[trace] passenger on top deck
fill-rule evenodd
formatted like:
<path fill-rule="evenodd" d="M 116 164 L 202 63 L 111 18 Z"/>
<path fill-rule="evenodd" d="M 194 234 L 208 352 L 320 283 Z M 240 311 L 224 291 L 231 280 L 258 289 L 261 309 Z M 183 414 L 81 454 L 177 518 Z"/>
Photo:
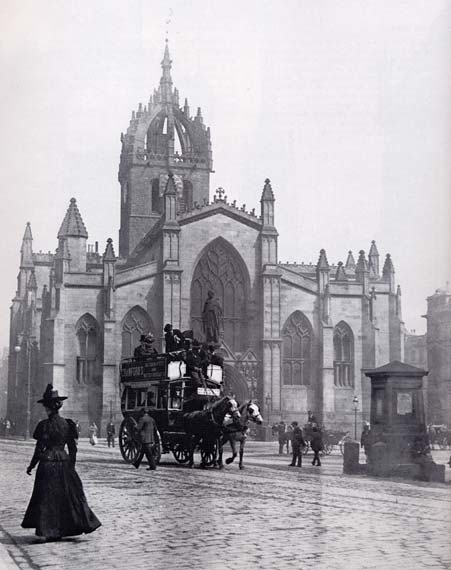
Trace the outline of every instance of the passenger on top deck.
<path fill-rule="evenodd" d="M 159 353 L 157 351 L 152 345 L 155 339 L 150 333 L 146 335 L 141 335 L 140 340 L 140 345 L 137 346 L 134 351 L 134 358 L 139 359 L 145 359 L 153 356 Z"/>
<path fill-rule="evenodd" d="M 176 352 L 182 350 L 183 342 L 183 335 L 179 329 L 173 329 L 171 324 L 167 323 L 164 328 L 165 336 L 165 349 L 166 353 L 172 352 Z"/>
<path fill-rule="evenodd" d="M 192 343 L 192 350 L 187 350 L 185 359 L 187 366 L 187 373 L 198 385 L 202 385 L 204 378 L 203 368 L 204 362 L 201 355 L 200 350 L 201 345 L 196 338 Z"/>

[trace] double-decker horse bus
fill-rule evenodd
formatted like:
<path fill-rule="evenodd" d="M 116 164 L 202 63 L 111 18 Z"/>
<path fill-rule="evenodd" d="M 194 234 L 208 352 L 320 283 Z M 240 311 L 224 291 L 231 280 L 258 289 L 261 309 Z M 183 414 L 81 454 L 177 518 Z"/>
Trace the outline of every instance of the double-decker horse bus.
<path fill-rule="evenodd" d="M 182 360 L 174 360 L 171 354 L 157 354 L 144 359 L 131 358 L 122 360 L 120 365 L 121 407 L 123 418 L 119 432 L 119 445 L 123 459 L 128 463 L 133 463 L 138 457 L 141 451 L 141 443 L 136 428 L 143 409 L 147 408 L 156 423 L 159 434 L 159 441 L 156 446 L 156 462 L 160 460 L 162 454 L 171 452 L 178 463 L 186 463 L 189 459 L 189 438 L 183 426 L 183 415 L 195 411 L 205 409 L 208 405 L 221 399 L 223 392 L 223 371 L 221 366 L 210 364 L 207 369 L 207 377 L 201 385 L 187 374 L 186 363 Z M 200 442 L 201 463 L 206 466 L 213 465 L 217 458 L 217 446 L 215 442 Z"/>

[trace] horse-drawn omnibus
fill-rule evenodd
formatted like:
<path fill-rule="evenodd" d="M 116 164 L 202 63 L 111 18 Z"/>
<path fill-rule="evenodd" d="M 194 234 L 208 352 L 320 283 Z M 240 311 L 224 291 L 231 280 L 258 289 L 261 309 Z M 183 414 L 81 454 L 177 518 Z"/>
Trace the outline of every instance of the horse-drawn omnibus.
<path fill-rule="evenodd" d="M 133 358 L 123 360 L 120 365 L 121 401 L 121 410 L 124 418 L 119 428 L 119 445 L 123 459 L 128 463 L 133 463 L 141 452 L 141 443 L 136 428 L 143 409 L 147 408 L 156 423 L 159 434 L 159 440 L 156 446 L 156 463 L 160 460 L 161 454 L 172 453 L 177 462 L 182 463 L 192 462 L 191 433 L 186 420 L 193 412 L 204 410 L 207 406 L 218 409 L 216 404 L 228 399 L 223 397 L 223 369 L 217 365 L 208 365 L 207 377 L 201 385 L 187 374 L 186 365 L 182 360 L 171 360 L 167 354 L 158 354 L 143 360 Z M 216 463 L 218 454 L 218 444 L 216 438 L 200 437 L 198 443 L 202 465 L 207 467 Z M 232 410 L 228 400 L 219 411 L 223 419 L 225 414 Z"/>

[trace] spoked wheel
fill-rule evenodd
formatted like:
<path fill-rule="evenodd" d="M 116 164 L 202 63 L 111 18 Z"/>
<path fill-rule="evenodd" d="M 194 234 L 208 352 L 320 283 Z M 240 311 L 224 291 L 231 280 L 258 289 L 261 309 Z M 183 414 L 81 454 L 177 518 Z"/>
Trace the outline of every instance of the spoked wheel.
<path fill-rule="evenodd" d="M 173 454 L 176 461 L 181 464 L 188 462 L 189 458 L 189 453 L 188 449 L 181 444 L 177 443 L 179 444 L 176 444 L 172 451 Z"/>
<path fill-rule="evenodd" d="M 217 440 L 210 441 L 206 440 L 202 440 L 200 449 L 201 459 L 201 465 L 208 467 L 214 465 L 217 459 L 218 447 Z"/>
<path fill-rule="evenodd" d="M 141 451 L 141 443 L 137 440 L 136 432 L 137 422 L 131 416 L 124 419 L 120 425 L 119 434 L 119 445 L 122 457 L 126 463 L 133 463 L 137 459 Z"/>

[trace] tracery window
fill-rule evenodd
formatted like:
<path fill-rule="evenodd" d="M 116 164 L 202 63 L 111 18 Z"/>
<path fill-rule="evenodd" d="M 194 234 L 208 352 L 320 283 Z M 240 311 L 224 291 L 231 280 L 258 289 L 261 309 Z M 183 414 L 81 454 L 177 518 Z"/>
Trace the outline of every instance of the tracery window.
<path fill-rule="evenodd" d="M 312 345 L 313 333 L 311 324 L 305 315 L 299 311 L 295 311 L 287 320 L 282 330 L 282 351 L 283 383 L 286 385 L 311 385 L 312 363 Z"/>
<path fill-rule="evenodd" d="M 152 331 L 152 327 L 151 320 L 147 313 L 140 307 L 136 306 L 129 311 L 124 319 L 122 327 L 122 358 L 127 358 L 132 357 L 135 347 L 139 345 L 140 337 L 142 334 L 146 334 Z"/>
<path fill-rule="evenodd" d="M 213 291 L 221 305 L 223 313 L 222 323 L 223 327 L 223 338 L 228 347 L 233 351 L 239 351 L 247 348 L 246 325 L 246 289 L 248 281 L 246 268 L 236 250 L 222 238 L 218 238 L 208 246 L 198 263 L 194 272 L 191 290 L 191 309 L 192 329 L 196 338 L 203 339 L 202 311 L 209 290 Z"/>
<path fill-rule="evenodd" d="M 155 213 L 161 213 L 161 202 L 162 202 L 159 191 L 159 179 L 154 179 L 152 180 L 151 191 L 151 211 Z"/>
<path fill-rule="evenodd" d="M 96 320 L 90 315 L 86 313 L 78 322 L 76 328 L 76 333 L 78 341 L 78 351 L 76 371 L 76 378 L 79 383 L 92 384 L 96 382 L 98 355 L 98 329 Z"/>
<path fill-rule="evenodd" d="M 334 384 L 338 387 L 354 387 L 354 339 L 352 331 L 345 322 L 342 321 L 335 327 L 333 336 L 334 352 Z"/>

